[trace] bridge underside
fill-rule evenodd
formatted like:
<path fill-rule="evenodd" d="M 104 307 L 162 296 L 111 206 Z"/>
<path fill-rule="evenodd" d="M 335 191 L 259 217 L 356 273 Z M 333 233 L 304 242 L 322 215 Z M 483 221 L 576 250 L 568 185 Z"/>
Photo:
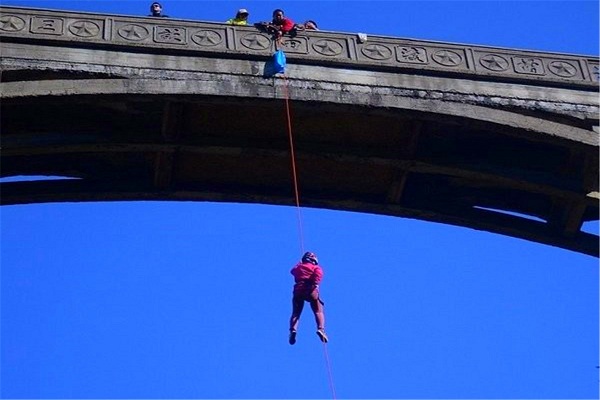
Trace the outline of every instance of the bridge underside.
<path fill-rule="evenodd" d="M 562 139 L 544 140 L 527 130 L 432 112 L 306 101 L 291 101 L 293 135 L 302 206 L 373 213 L 441 222 L 504 234 L 598 256 L 598 237 L 581 231 L 582 222 L 598 219 L 597 179 L 598 147 L 563 143 Z M 68 177 L 72 179 L 2 182 L 2 205 L 42 202 L 137 200 L 179 200 L 245 202 L 294 205 L 290 150 L 284 100 L 278 99 L 230 97 L 204 95 L 99 94 L 67 96 L 46 96 L 4 99 L 1 105 L 2 121 L 1 176 L 40 175 Z"/>

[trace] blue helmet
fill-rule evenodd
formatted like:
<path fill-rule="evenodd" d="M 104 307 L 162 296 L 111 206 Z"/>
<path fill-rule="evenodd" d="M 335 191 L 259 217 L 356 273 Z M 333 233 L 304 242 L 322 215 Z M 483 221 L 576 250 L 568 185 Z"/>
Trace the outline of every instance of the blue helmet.
<path fill-rule="evenodd" d="M 311 252 L 306 252 L 302 257 L 302 262 L 305 263 L 311 263 L 315 265 L 319 264 L 318 263 L 318 260 L 317 255 Z"/>

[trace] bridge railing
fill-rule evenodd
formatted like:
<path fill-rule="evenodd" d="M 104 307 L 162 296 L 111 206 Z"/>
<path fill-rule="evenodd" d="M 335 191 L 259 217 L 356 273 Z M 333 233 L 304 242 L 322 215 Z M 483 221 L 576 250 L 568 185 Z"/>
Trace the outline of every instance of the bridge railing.
<path fill-rule="evenodd" d="M 414 71 L 445 76 L 467 76 L 471 79 L 480 79 L 504 81 L 524 81 L 533 85 L 580 87 L 598 91 L 600 70 L 598 57 L 456 44 L 369 35 L 365 38 L 356 34 L 325 31 L 305 31 L 284 39 L 281 47 L 292 62 L 359 68 L 380 69 L 401 73 Z M 49 41 L 72 46 L 98 47 L 136 51 L 161 52 L 220 57 L 269 57 L 277 46 L 270 36 L 251 26 L 233 26 L 220 23 L 187 20 L 129 16 L 11 7 L 0 7 L 0 38 L 4 41 L 14 39 Z"/>

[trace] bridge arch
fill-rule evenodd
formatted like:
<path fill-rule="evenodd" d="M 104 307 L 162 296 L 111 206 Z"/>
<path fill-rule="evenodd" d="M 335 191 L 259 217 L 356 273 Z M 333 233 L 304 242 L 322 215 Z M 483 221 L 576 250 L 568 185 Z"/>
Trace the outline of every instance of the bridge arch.
<path fill-rule="evenodd" d="M 598 109 L 597 88 L 583 68 L 578 80 L 534 77 L 528 80 L 516 74 L 504 76 L 465 70 L 407 69 L 374 63 L 317 60 L 291 52 L 286 81 L 268 74 L 269 56 L 227 49 L 209 54 L 176 47 L 108 42 L 100 46 L 84 40 L 56 36 L 41 38 L 26 32 L 2 35 L 2 175 L 56 175 L 82 178 L 70 180 L 1 183 L 3 204 L 61 201 L 136 200 L 143 199 L 254 202 L 273 204 L 293 204 L 283 104 L 283 85 L 289 84 L 304 206 L 384 214 L 447 223 L 509 235 L 598 256 L 598 237 L 581 231 L 582 222 L 598 220 Z M 319 40 L 352 42 L 350 35 L 319 33 Z M 596 61 L 586 57 L 560 55 L 561 59 L 576 60 L 583 66 Z M 125 18 L 152 29 L 154 22 L 141 18 Z M 34 11 L 10 11 L 27 19 Z M 560 56 L 528 54 L 543 60 Z M 372 40 L 390 46 L 388 38 Z M 446 45 L 457 53 L 458 45 Z"/>
<path fill-rule="evenodd" d="M 264 82 L 264 79 L 230 77 L 228 81 L 219 81 L 136 79 L 103 79 L 53 80 L 7 83 L 4 87 L 4 98 L 21 98 L 47 96 L 97 96 L 126 95 L 225 96 L 271 99 L 284 97 L 283 80 Z M 487 130 L 493 125 L 523 130 L 566 139 L 576 138 L 580 142 L 594 145 L 597 141 L 598 135 L 593 131 L 575 126 L 497 108 L 491 108 L 475 104 L 445 100 L 442 94 L 432 97 L 430 92 L 399 94 L 386 88 L 380 91 L 375 88 L 366 88 L 369 92 L 360 98 L 362 105 L 434 114 L 443 117 L 458 118 L 460 124 L 480 123 Z M 290 78 L 291 90 L 298 100 L 320 103 L 357 104 L 358 99 L 353 93 L 365 92 L 364 86 L 351 87 L 347 84 L 330 84 L 325 88 L 317 88 L 308 81 Z M 251 88 L 251 93 L 243 88 Z M 262 84 L 264 88 L 257 88 Z"/>

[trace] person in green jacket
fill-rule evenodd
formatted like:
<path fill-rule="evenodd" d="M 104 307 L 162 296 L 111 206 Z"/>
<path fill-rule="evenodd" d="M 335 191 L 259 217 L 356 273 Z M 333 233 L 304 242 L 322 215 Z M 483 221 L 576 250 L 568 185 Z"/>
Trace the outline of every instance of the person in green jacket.
<path fill-rule="evenodd" d="M 249 12 L 245 9 L 239 9 L 237 13 L 236 14 L 235 18 L 232 18 L 226 21 L 227 24 L 234 25 L 248 25 L 248 20 Z"/>

